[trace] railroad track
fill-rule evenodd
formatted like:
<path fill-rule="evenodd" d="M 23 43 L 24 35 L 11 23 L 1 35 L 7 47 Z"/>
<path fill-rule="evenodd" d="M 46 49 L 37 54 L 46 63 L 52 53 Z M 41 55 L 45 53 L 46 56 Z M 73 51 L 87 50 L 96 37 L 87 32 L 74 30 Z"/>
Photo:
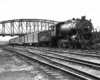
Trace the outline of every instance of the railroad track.
<path fill-rule="evenodd" d="M 53 48 L 49 48 L 43 47 L 45 48 L 41 47 L 40 48 L 38 47 L 27 47 L 33 49 L 38 49 L 43 50 L 56 52 L 65 53 L 69 53 L 81 55 L 79 54 L 84 55 L 89 56 L 87 55 L 92 56 L 97 56 L 95 57 L 100 56 L 100 51 L 98 50 L 88 50 L 74 49 L 65 49 Z"/>
<path fill-rule="evenodd" d="M 100 65 L 100 53 L 99 55 L 95 55 L 94 53 L 94 55 L 85 53 L 86 54 L 82 54 L 82 53 L 67 51 L 69 52 L 55 51 L 54 49 L 50 49 L 44 48 L 46 49 L 40 48 L 42 49 L 38 48 L 36 48 L 28 47 L 30 48 L 26 47 L 26 49 L 36 50 L 37 51 L 35 52 L 40 51 L 54 55 L 53 54 L 60 56 L 62 56 L 59 58 L 63 57 L 64 59 L 64 57 L 71 60 L 71 59 L 75 59 L 72 61 L 76 60 L 74 61 L 78 60 L 77 61 L 79 60 L 85 62 L 87 62 L 87 64 L 91 63 L 93 63 L 97 65 Z M 21 49 L 25 50 L 25 48 L 19 48 L 17 49 Z M 90 63 L 88 63 L 88 62 L 89 62 Z"/>
<path fill-rule="evenodd" d="M 45 54 L 41 52 L 42 53 L 38 52 L 35 52 L 36 53 L 42 56 L 44 56 L 57 59 L 64 60 L 62 61 L 74 62 L 81 65 L 86 65 L 90 67 L 91 68 L 100 69 L 100 64 L 99 63 L 95 63 L 83 60 L 73 58 L 61 55 L 55 53 L 47 52 L 43 51 L 45 52 Z M 32 50 L 27 50 L 32 53 L 33 53 L 33 51 Z"/>
<path fill-rule="evenodd" d="M 60 56 L 66 56 L 66 57 L 70 57 L 70 58 L 76 58 L 76 59 L 85 60 L 85 61 L 90 61 L 91 62 L 97 63 L 100 64 L 100 54 L 80 53 L 80 52 L 73 52 L 73 51 L 64 51 L 64 52 L 63 51 L 60 51 L 59 50 L 58 51 L 53 49 L 47 49 L 47 48 L 46 49 L 43 49 L 43 48 L 40 49 L 40 48 L 32 48 L 32 47 L 28 48 L 29 49 L 37 50 L 37 51 L 43 51 L 48 53 L 52 53 L 52 54 L 59 54 Z M 26 49 L 27 49 L 27 48 Z"/>
<path fill-rule="evenodd" d="M 40 56 L 40 53 L 36 54 L 38 53 L 30 52 L 24 52 L 20 50 L 18 52 L 18 49 L 13 52 L 16 52 L 18 54 L 20 54 L 28 57 L 36 60 L 44 64 L 54 67 L 63 71 L 69 73 L 82 79 L 89 80 L 100 80 L 100 76 L 94 75 L 83 71 L 78 69 L 76 69 L 65 64 L 65 60 L 60 58 L 50 56 L 49 54 L 49 56 L 41 54 Z M 96 65 L 95 66 L 96 68 Z M 98 67 L 99 69 L 99 66 Z"/>
<path fill-rule="evenodd" d="M 88 55 L 91 56 L 100 56 L 100 50 L 94 50 L 96 49 L 91 50 L 87 50 L 77 49 L 72 49 L 62 48 L 58 48 L 44 47 L 34 47 L 26 46 L 26 49 L 27 48 L 34 49 L 38 49 L 43 50 L 56 52 L 65 53 L 69 53 L 76 54 L 81 55 L 79 54 L 83 55 L 87 55 L 88 57 Z M 21 48 L 25 48 L 25 47 L 21 46 Z"/>

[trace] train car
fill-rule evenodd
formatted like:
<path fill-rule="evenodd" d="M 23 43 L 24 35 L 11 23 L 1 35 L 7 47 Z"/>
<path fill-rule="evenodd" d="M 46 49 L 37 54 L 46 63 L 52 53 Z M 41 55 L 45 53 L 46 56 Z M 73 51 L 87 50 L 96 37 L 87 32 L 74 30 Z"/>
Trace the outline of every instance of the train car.
<path fill-rule="evenodd" d="M 28 34 L 23 37 L 25 37 L 24 40 L 25 38 L 24 43 L 27 45 L 34 45 L 39 46 L 48 45 L 48 43 L 50 43 L 51 36 L 50 33 L 51 35 L 50 31 L 46 30 L 48 31 L 33 32 L 35 33 Z"/>
<path fill-rule="evenodd" d="M 38 37 L 39 32 L 33 32 L 35 33 L 28 34 L 24 36 L 24 44 L 27 45 L 35 45 L 39 43 L 39 39 L 38 41 L 39 35 Z"/>
<path fill-rule="evenodd" d="M 38 33 L 40 32 L 36 32 L 34 33 L 28 34 L 24 36 L 24 41 L 25 45 L 34 45 L 38 43 Z"/>
<path fill-rule="evenodd" d="M 38 40 L 39 36 L 38 36 L 40 32 L 36 32 L 34 33 L 33 34 L 33 45 L 37 45 L 39 42 L 39 38 Z"/>
<path fill-rule="evenodd" d="M 20 45 L 24 44 L 24 36 L 20 36 L 22 37 L 16 37 L 12 39 L 9 40 L 9 44 L 18 45 Z"/>
<path fill-rule="evenodd" d="M 25 35 L 25 43 L 28 45 L 32 45 L 33 41 L 33 36 L 34 38 L 33 34 L 34 35 L 32 32 L 31 34 Z"/>
<path fill-rule="evenodd" d="M 25 38 L 24 42 L 24 45 L 28 45 L 28 35 L 24 35 L 24 40 Z"/>
<path fill-rule="evenodd" d="M 15 38 L 11 39 L 10 38 L 9 43 L 10 45 L 14 45 L 15 44 L 14 39 Z"/>
<path fill-rule="evenodd" d="M 19 37 L 16 37 L 11 39 L 10 38 L 9 43 L 11 45 L 18 45 L 19 43 Z"/>
<path fill-rule="evenodd" d="M 14 40 L 15 45 L 19 45 L 19 37 L 15 37 Z"/>
<path fill-rule="evenodd" d="M 25 41 L 25 36 L 20 36 L 19 39 L 19 45 L 24 45 Z"/>
<path fill-rule="evenodd" d="M 51 37 L 51 31 L 49 30 L 45 30 L 47 31 L 42 31 L 38 34 L 39 36 L 39 45 L 42 46 L 49 46 L 50 45 Z"/>

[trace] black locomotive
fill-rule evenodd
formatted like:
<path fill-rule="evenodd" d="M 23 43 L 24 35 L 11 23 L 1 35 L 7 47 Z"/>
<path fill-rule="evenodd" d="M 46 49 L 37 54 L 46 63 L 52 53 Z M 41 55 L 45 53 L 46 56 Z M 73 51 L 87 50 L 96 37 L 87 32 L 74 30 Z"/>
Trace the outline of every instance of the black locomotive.
<path fill-rule="evenodd" d="M 91 22 L 91 20 L 86 20 L 84 15 L 81 19 L 74 19 L 74 18 L 71 20 L 70 20 L 63 22 L 59 22 L 58 24 L 51 26 L 52 30 L 51 28 L 51 42 L 52 46 L 64 47 L 75 48 L 79 47 L 82 48 L 88 48 L 93 45 L 93 36 L 92 34 L 93 26 Z"/>

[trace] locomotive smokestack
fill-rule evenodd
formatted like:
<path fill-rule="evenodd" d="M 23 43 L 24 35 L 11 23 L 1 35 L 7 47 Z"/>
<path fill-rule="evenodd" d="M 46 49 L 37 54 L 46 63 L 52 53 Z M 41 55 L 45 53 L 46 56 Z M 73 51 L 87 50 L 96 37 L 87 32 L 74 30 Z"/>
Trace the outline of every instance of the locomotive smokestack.
<path fill-rule="evenodd" d="M 82 20 L 85 20 L 86 16 L 82 16 Z"/>
<path fill-rule="evenodd" d="M 76 18 L 71 19 L 74 21 L 75 19 Z"/>

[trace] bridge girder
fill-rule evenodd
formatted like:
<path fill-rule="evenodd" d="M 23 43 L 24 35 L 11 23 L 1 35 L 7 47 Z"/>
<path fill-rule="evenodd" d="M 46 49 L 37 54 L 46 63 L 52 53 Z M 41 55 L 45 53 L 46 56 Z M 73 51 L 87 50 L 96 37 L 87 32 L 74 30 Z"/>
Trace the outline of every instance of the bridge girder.
<path fill-rule="evenodd" d="M 43 19 L 12 19 L 14 20 L 10 20 L 2 21 L 0 23 L 0 36 L 13 36 L 18 35 L 19 36 L 27 34 L 38 31 L 45 30 L 49 30 L 50 29 L 50 25 L 52 25 L 58 23 L 58 21 L 49 20 Z"/>

